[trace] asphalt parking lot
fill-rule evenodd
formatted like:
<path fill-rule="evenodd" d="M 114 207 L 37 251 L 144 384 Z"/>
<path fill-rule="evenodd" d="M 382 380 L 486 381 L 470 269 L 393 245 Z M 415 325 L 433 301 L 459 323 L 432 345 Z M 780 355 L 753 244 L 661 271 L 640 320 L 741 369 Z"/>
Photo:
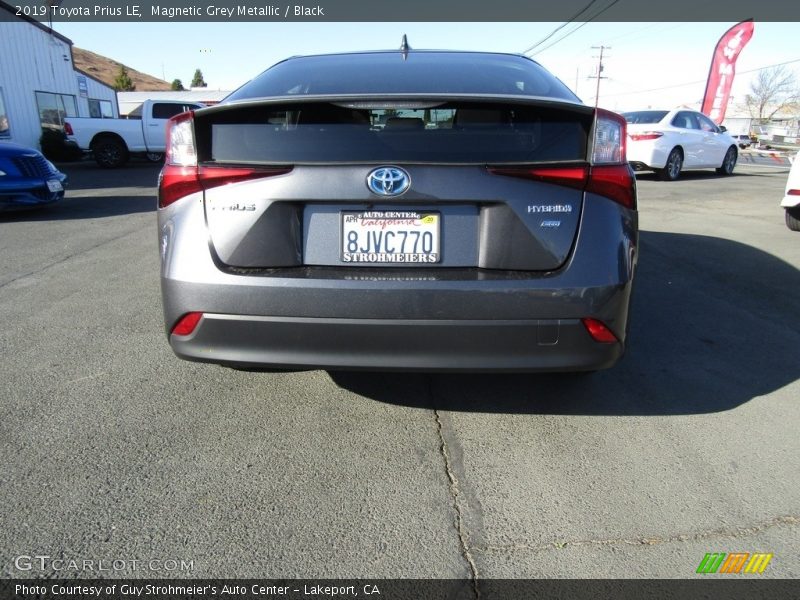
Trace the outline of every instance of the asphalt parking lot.
<path fill-rule="evenodd" d="M 45 555 L 66 560 L 126 560 L 118 576 L 449 578 L 650 577 L 689 578 L 708 552 L 769 552 L 775 555 L 762 577 L 800 577 L 800 435 L 800 360 L 800 235 L 785 228 L 780 201 L 789 168 L 770 164 L 741 165 L 733 178 L 718 178 L 713 172 L 688 174 L 674 184 L 639 175 L 641 249 L 629 353 L 616 368 L 593 375 L 451 375 L 326 373 L 249 373 L 177 360 L 167 345 L 161 322 L 154 189 L 158 168 L 143 162 L 104 172 L 87 163 L 63 167 L 72 179 L 67 201 L 42 211 L 0 216 L 0 382 L 0 577 L 93 576 L 94 572 L 55 572 L 52 567 L 20 569 L 19 556 Z M 132 561 L 191 561 L 191 570 L 137 569 Z"/>

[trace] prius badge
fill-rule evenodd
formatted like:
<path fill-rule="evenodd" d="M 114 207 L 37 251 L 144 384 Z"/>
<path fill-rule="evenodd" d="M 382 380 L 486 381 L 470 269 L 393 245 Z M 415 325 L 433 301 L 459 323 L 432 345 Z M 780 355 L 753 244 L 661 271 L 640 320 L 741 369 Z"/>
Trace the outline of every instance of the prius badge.
<path fill-rule="evenodd" d="M 373 193 L 383 196 L 397 196 L 402 194 L 407 191 L 410 186 L 410 177 L 406 171 L 397 167 L 385 166 L 374 169 L 367 175 L 367 186 Z"/>

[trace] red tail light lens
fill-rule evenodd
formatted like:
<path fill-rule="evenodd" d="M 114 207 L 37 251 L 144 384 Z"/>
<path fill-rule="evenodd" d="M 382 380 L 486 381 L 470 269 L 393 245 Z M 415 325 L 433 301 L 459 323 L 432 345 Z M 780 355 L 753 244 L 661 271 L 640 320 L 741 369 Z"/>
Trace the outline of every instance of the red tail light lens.
<path fill-rule="evenodd" d="M 182 316 L 173 328 L 172 333 L 174 335 L 183 336 L 187 336 L 194 332 L 197 325 L 203 316 L 203 313 L 199 312 L 191 312 Z"/>
<path fill-rule="evenodd" d="M 256 179 L 285 174 L 291 172 L 292 167 L 216 167 L 212 166 L 186 167 L 171 165 L 165 165 L 161 172 L 159 185 L 158 206 L 162 208 L 192 193 L 203 191 L 219 186 L 246 180 Z"/>
<path fill-rule="evenodd" d="M 198 166 L 193 125 L 194 112 L 190 111 L 171 118 L 167 125 L 167 142 L 166 163 L 160 175 L 159 182 L 158 207 L 162 208 L 188 195 L 215 187 L 241 181 L 285 174 L 291 171 L 293 167 L 250 167 Z"/>
<path fill-rule="evenodd" d="M 786 193 L 786 195 L 800 195 L 800 189 L 789 189 Z"/>
<path fill-rule="evenodd" d="M 627 208 L 636 209 L 636 189 L 635 176 L 631 168 L 627 163 L 622 165 L 600 166 L 593 166 L 586 188 L 586 191 L 607 197 Z"/>
<path fill-rule="evenodd" d="M 65 121 L 64 126 L 64 130 L 67 136 L 68 135 L 74 135 L 74 132 L 72 127 L 70 123 Z"/>
<path fill-rule="evenodd" d="M 515 177 L 555 184 L 582 190 L 604 196 L 628 208 L 635 209 L 636 205 L 635 176 L 629 165 L 625 164 L 584 167 L 550 167 L 546 168 L 524 167 L 488 167 L 489 172 L 495 174 Z"/>
<path fill-rule="evenodd" d="M 494 174 L 514 177 L 556 184 L 583 190 L 586 184 L 589 169 L 585 166 L 579 166 L 577 167 L 489 167 L 488 171 Z"/>
<path fill-rule="evenodd" d="M 588 332 L 595 342 L 602 343 L 614 343 L 618 342 L 618 339 L 604 323 L 596 319 L 590 318 L 581 319 Z"/>
<path fill-rule="evenodd" d="M 663 132 L 643 132 L 641 133 L 631 133 L 628 137 L 633 141 L 643 141 L 654 140 L 659 138 L 663 136 Z"/>

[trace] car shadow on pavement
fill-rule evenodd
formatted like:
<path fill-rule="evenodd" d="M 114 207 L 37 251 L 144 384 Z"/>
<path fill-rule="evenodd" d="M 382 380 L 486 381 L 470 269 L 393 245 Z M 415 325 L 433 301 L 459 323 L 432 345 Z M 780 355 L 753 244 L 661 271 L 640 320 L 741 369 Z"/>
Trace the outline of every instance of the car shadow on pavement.
<path fill-rule="evenodd" d="M 65 163 L 58 163 L 56 166 L 69 177 L 69 191 L 98 190 L 106 188 L 141 187 L 156 189 L 158 175 L 162 167 L 162 163 L 154 163 L 144 160 L 132 158 L 127 164 L 120 168 L 108 169 L 99 167 L 93 160 Z"/>
<path fill-rule="evenodd" d="M 797 351 L 800 346 L 800 328 L 795 317 L 800 301 L 800 271 L 792 265 L 758 249 L 734 241 L 706 236 L 642 231 L 639 264 L 633 299 L 628 354 L 612 369 L 591 374 L 426 374 L 331 372 L 330 377 L 338 386 L 378 401 L 414 407 L 465 412 L 584 415 L 685 415 L 726 411 L 792 383 L 800 377 Z"/>
<path fill-rule="evenodd" d="M 71 220 L 103 218 L 137 213 L 152 212 L 156 211 L 156 195 L 128 196 L 113 196 L 69 198 L 54 204 L 22 211 L 0 212 L 0 222 L 9 221 L 41 222 Z"/>

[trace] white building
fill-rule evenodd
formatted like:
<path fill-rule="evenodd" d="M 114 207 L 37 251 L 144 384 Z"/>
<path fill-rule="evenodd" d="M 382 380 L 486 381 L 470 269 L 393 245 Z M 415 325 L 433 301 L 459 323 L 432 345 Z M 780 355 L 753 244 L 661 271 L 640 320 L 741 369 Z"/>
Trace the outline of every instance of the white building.
<path fill-rule="evenodd" d="M 213 90 L 205 88 L 192 88 L 191 90 L 179 91 L 145 91 L 117 92 L 118 105 L 121 116 L 136 115 L 136 112 L 146 100 L 178 100 L 186 102 L 194 102 L 204 104 L 208 106 L 216 104 L 229 95 L 232 91 L 220 90 Z"/>
<path fill-rule="evenodd" d="M 16 9 L 0 0 L 0 141 L 10 141 L 39 149 L 43 129 L 57 130 L 62 128 L 64 120 L 70 117 L 119 117 L 115 90 L 87 74 L 75 70 L 72 59 L 72 41 L 33 19 L 16 16 Z"/>

